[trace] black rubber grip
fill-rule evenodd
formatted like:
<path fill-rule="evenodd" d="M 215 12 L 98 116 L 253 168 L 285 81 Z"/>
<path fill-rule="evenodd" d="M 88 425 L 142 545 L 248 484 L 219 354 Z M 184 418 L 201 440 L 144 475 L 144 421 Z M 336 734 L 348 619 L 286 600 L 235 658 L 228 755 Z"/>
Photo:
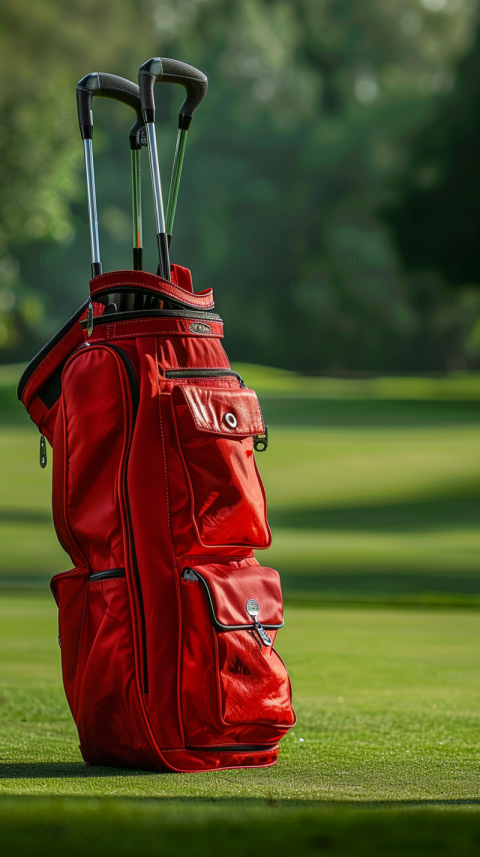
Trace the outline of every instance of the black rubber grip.
<path fill-rule="evenodd" d="M 131 148 L 140 149 L 144 144 L 141 133 L 144 124 L 142 116 L 139 87 L 136 83 L 116 75 L 105 73 L 90 73 L 80 80 L 76 89 L 78 117 L 81 134 L 83 139 L 93 137 L 93 119 L 92 104 L 93 96 L 106 97 L 128 105 L 136 112 L 137 118 L 129 133 Z"/>
<path fill-rule="evenodd" d="M 201 71 L 190 65 L 174 59 L 156 57 L 149 60 L 139 68 L 139 83 L 141 103 L 144 121 L 149 122 L 155 121 L 155 109 L 154 86 L 155 82 L 172 83 L 182 85 L 186 90 L 186 97 L 179 110 L 179 117 L 185 118 L 181 127 L 188 127 L 194 112 L 205 96 L 208 86 L 208 79 Z"/>

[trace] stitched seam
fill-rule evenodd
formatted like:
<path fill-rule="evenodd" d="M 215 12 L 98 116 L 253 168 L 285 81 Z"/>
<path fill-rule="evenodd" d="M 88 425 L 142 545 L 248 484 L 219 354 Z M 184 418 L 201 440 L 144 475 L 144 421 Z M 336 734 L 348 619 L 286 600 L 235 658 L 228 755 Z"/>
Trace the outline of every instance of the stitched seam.
<path fill-rule="evenodd" d="M 159 293 L 178 300 L 187 305 L 197 307 L 201 307 L 207 304 L 212 307 L 214 304 L 211 288 L 206 295 L 197 294 L 196 295 L 183 289 L 178 286 L 174 290 L 165 286 L 159 286 L 154 283 L 149 285 L 141 280 L 136 280 L 132 277 L 125 280 L 120 280 L 114 277 L 109 279 L 114 279 L 115 285 L 122 286 L 144 286 Z M 104 280 L 105 285 L 100 284 L 89 293 L 93 296 L 104 291 L 108 280 Z M 105 277 L 111 276 L 106 273 Z"/>
<path fill-rule="evenodd" d="M 87 586 L 85 586 L 84 603 L 83 602 L 82 616 L 79 637 L 76 666 L 75 677 L 74 691 L 73 700 L 75 701 L 76 692 L 76 687 L 80 657 L 82 639 L 83 637 L 84 623 L 85 617 L 88 592 L 89 591 Z"/>
<path fill-rule="evenodd" d="M 173 330 L 185 330 L 185 333 L 191 329 L 188 326 L 189 319 L 175 318 L 157 317 L 157 321 L 170 324 Z M 106 325 L 107 332 L 118 326 L 144 324 L 150 324 L 152 319 L 148 317 L 146 318 L 134 319 L 128 319 L 112 322 Z M 219 320 L 210 322 L 210 327 L 217 325 L 223 326 L 223 322 Z M 201 334 L 195 333 L 193 335 L 202 336 L 206 336 L 210 334 Z M 213 367 L 216 368 L 231 368 L 229 367 Z M 185 369 L 189 367 L 181 367 Z M 208 369 L 212 367 L 204 367 Z M 158 336 L 158 331 L 155 332 Z"/>
<path fill-rule="evenodd" d="M 185 743 L 185 738 L 183 726 L 183 714 L 180 703 L 181 696 L 180 689 L 180 685 L 181 677 L 180 668 L 182 648 L 182 619 L 178 575 L 171 524 L 170 509 L 170 499 L 169 482 L 166 455 L 166 450 L 162 408 L 162 392 L 160 382 L 158 351 L 158 338 L 155 341 L 155 364 L 157 368 L 158 410 L 161 436 L 165 478 L 167 517 L 168 530 L 169 534 L 173 564 L 172 564 L 176 598 L 178 625 L 178 642 L 177 667 L 176 684 L 177 714 L 180 733 L 183 743 Z"/>
<path fill-rule="evenodd" d="M 263 753 L 268 753 L 272 750 L 278 749 L 279 743 L 277 743 L 268 748 L 254 751 L 230 750 L 217 749 L 214 745 L 212 748 L 212 752 L 217 752 L 247 755 L 245 754 L 251 755 L 252 752 Z M 195 747 L 190 746 L 187 748 L 183 747 L 166 749 L 160 748 L 162 753 L 166 753 L 183 752 L 187 754 L 195 751 Z M 283 728 L 281 724 L 279 728 Z"/>
<path fill-rule="evenodd" d="M 126 280 L 118 280 L 118 272 L 107 272 L 106 274 L 100 275 L 105 283 L 113 279 L 117 285 L 146 285 L 151 282 L 153 288 L 163 288 L 166 292 L 170 290 L 170 295 L 174 294 L 178 291 L 183 294 L 190 297 L 195 297 L 195 294 L 187 290 L 175 283 L 169 283 L 161 278 L 156 277 L 146 272 L 142 272 L 142 276 L 135 275 L 134 271 L 130 277 L 130 274 Z M 205 296 L 200 293 L 196 295 L 200 300 L 210 296 L 212 289 L 204 290 L 208 293 Z M 103 287 L 100 283 L 92 292 L 97 291 Z M 170 288 L 173 284 L 177 287 L 174 289 Z M 157 284 L 160 279 L 160 285 Z"/>
<path fill-rule="evenodd" d="M 171 370 L 163 370 L 166 371 L 189 370 L 200 371 L 218 369 L 225 370 L 230 370 L 230 366 L 220 367 L 217 366 L 213 367 L 202 367 L 182 366 L 178 366 Z M 205 378 L 202 380 L 217 380 L 213 377 L 211 378 Z M 171 381 L 180 380 L 178 379 L 171 379 L 167 378 L 164 380 Z M 232 376 L 232 380 L 239 380 Z"/>
<path fill-rule="evenodd" d="M 204 338 L 223 338 L 223 329 L 221 333 L 203 334 L 190 334 L 186 331 L 180 330 L 172 330 L 160 331 L 157 330 L 151 331 L 132 332 L 128 334 L 116 334 L 115 338 L 135 338 L 141 336 L 186 336 L 184 337 L 193 336 L 198 336 Z M 95 344 L 98 342 L 105 341 L 110 337 L 106 336 L 101 339 L 94 338 L 96 339 L 90 341 L 91 344 Z"/>

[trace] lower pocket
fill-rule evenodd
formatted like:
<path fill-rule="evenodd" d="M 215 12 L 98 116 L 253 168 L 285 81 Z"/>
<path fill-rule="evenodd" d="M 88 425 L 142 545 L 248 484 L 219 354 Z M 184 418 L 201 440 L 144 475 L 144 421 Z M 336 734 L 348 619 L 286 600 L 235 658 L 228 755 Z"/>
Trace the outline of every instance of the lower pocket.
<path fill-rule="evenodd" d="M 183 647 L 182 660 L 182 709 L 187 744 L 194 746 L 211 746 L 215 744 L 259 744 L 277 742 L 295 722 L 291 701 L 290 682 L 286 668 L 273 646 L 278 628 L 283 625 L 281 593 L 278 575 L 273 569 L 254 566 L 233 569 L 227 566 L 211 565 L 184 569 L 182 576 Z"/>
<path fill-rule="evenodd" d="M 52 590 L 59 609 L 59 636 L 62 654 L 62 669 L 66 695 L 79 732 L 82 752 L 87 761 L 94 763 L 114 763 L 116 759 L 137 764 L 141 761 L 141 751 L 145 729 L 137 688 L 130 605 L 124 569 L 111 569 L 106 571 L 90 573 L 86 570 L 76 570 L 58 575 L 52 581 Z"/>

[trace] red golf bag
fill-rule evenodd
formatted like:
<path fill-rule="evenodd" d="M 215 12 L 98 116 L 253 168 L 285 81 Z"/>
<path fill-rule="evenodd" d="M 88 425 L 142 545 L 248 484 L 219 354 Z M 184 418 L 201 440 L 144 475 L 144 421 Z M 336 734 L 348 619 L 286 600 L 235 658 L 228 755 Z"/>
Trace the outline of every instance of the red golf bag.
<path fill-rule="evenodd" d="M 253 551 L 270 546 L 264 491 L 255 460 L 254 448 L 266 448 L 266 431 L 257 396 L 231 368 L 222 345 L 223 323 L 214 310 L 212 289 L 194 294 L 189 271 L 173 264 L 170 280 L 141 271 L 120 271 L 94 276 L 88 300 L 30 364 L 19 384 L 19 397 L 44 437 L 53 447 L 53 514 L 58 537 L 74 568 L 56 575 L 50 584 L 59 609 L 59 637 L 65 693 L 79 732 L 81 753 L 87 763 L 185 772 L 223 768 L 274 765 L 280 739 L 294 723 L 289 677 L 273 645 L 283 622 L 282 598 L 278 572 L 259 564 Z M 111 295 L 126 295 L 133 306 L 143 302 L 142 309 L 112 309 Z"/>

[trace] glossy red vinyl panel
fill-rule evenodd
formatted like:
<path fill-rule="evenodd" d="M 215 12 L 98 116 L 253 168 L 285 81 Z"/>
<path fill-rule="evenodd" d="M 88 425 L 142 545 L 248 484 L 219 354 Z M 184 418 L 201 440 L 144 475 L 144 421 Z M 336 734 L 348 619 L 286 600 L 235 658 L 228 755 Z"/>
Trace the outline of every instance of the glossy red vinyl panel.
<path fill-rule="evenodd" d="M 222 717 L 225 723 L 239 724 L 250 723 L 258 724 L 263 723 L 283 728 L 283 734 L 294 724 L 295 720 L 291 703 L 291 692 L 289 679 L 285 666 L 274 648 L 261 645 L 254 634 L 247 631 L 233 631 L 229 632 L 219 632 L 216 636 L 218 673 L 220 682 L 220 697 Z M 274 643 L 276 631 L 267 633 Z"/>
<path fill-rule="evenodd" d="M 152 744 L 138 696 L 132 637 L 131 611 L 125 578 L 114 578 L 95 581 L 88 581 L 88 572 L 78 571 L 57 575 L 52 582 L 52 587 L 59 609 L 59 635 L 61 643 L 63 677 L 67 696 L 79 733 L 81 750 L 85 760 L 92 764 L 130 764 L 139 767 L 159 767 L 161 761 Z"/>
<path fill-rule="evenodd" d="M 220 340 L 224 330 L 219 319 L 198 326 L 186 314 L 175 317 L 153 316 L 98 325 L 84 344 L 65 365 L 60 400 L 50 408 L 40 404 L 37 391 L 28 405 L 54 440 L 54 514 L 57 533 L 76 568 L 51 581 L 58 605 L 64 684 L 79 730 L 82 754 L 89 764 L 131 765 L 151 770 L 199 771 L 275 764 L 279 740 L 294 722 L 287 671 L 273 648 L 261 646 L 244 609 L 249 597 L 259 602 L 261 620 L 273 642 L 283 618 L 280 584 L 275 570 L 259 567 L 252 549 L 270 544 L 264 493 L 255 464 L 251 435 L 263 432 L 263 419 L 254 393 L 223 377 L 167 378 L 168 371 L 230 368 Z M 208 586 L 215 614 L 221 625 L 246 624 L 243 631 L 223 631 L 214 625 L 204 584 L 181 580 L 184 566 L 196 568 Z M 192 302 L 190 274 L 181 269 L 173 272 L 173 293 Z M 91 579 L 91 572 L 125 568 L 125 576 Z M 115 272 L 105 280 L 110 286 L 131 279 L 132 272 Z M 47 357 L 40 370 L 43 384 L 58 361 Z M 61 346 L 64 361 L 69 340 L 78 348 L 78 331 Z M 225 413 L 234 414 L 236 425 L 225 423 Z M 133 387 L 138 388 L 138 409 L 133 407 Z"/>
<path fill-rule="evenodd" d="M 68 363 L 63 374 L 62 419 L 57 421 L 54 437 L 54 516 L 57 529 L 65 533 L 66 548 L 75 560 L 80 552 L 86 566 L 96 571 L 125 567 L 124 537 L 120 507 L 120 496 L 123 461 L 128 441 L 128 392 L 122 366 L 117 355 L 110 349 L 99 346 L 82 349 Z"/>
<path fill-rule="evenodd" d="M 198 746 L 210 746 L 222 743 L 264 744 L 278 741 L 293 724 L 295 719 L 291 703 L 291 693 L 288 675 L 282 661 L 272 647 L 260 646 L 258 638 L 249 629 L 238 631 L 219 631 L 213 625 L 207 596 L 202 583 L 182 579 L 181 586 L 183 626 L 182 639 L 182 712 L 187 744 Z M 235 570 L 224 565 L 224 575 L 216 574 L 217 602 L 234 600 L 227 613 L 232 616 L 240 616 L 244 610 L 244 593 L 226 585 L 223 600 L 217 592 L 228 577 L 228 570 L 233 579 L 246 569 Z M 262 577 L 263 568 L 253 565 L 247 568 L 250 575 L 254 575 L 256 569 Z M 277 618 L 282 612 L 282 603 L 271 611 Z M 279 594 L 274 589 L 269 599 L 274 600 Z M 268 631 L 270 637 L 274 643 L 276 631 Z"/>
<path fill-rule="evenodd" d="M 199 431 L 181 387 L 175 387 L 172 394 L 178 447 L 182 459 L 189 488 L 191 507 L 191 522 L 197 534 L 200 544 L 206 547 L 234 546 L 260 549 L 270 547 L 271 535 L 267 522 L 265 494 L 255 461 L 252 437 L 233 436 L 229 433 Z M 221 417 L 229 391 L 208 389 L 209 412 L 204 417 L 211 416 L 217 402 L 217 423 L 221 423 Z M 232 399 L 237 402 L 239 391 L 232 391 Z"/>
<path fill-rule="evenodd" d="M 202 310 L 211 310 L 214 305 L 213 292 L 211 288 L 195 293 L 179 286 L 172 282 L 145 271 L 119 270 L 98 275 L 90 281 L 90 293 L 92 297 L 105 293 L 113 293 L 119 289 L 127 290 L 129 286 L 135 288 L 149 290 L 164 298 L 171 298 L 182 306 L 196 308 Z"/>
<path fill-rule="evenodd" d="M 248 388 L 224 388 L 186 385 L 173 390 L 176 405 L 182 395 L 187 404 L 194 423 L 198 431 L 229 437 L 242 438 L 262 433 L 266 431 L 258 399 L 254 391 Z"/>
<path fill-rule="evenodd" d="M 263 625 L 283 626 L 283 608 L 280 576 L 274 569 L 253 564 L 241 567 L 233 571 L 231 567 L 214 564 L 195 566 L 195 571 L 202 576 L 208 588 L 217 620 L 221 624 L 226 626 L 245 625 L 251 624 L 252 620 L 246 610 L 246 602 L 252 598 L 258 603 L 260 610 L 257 618 Z"/>

